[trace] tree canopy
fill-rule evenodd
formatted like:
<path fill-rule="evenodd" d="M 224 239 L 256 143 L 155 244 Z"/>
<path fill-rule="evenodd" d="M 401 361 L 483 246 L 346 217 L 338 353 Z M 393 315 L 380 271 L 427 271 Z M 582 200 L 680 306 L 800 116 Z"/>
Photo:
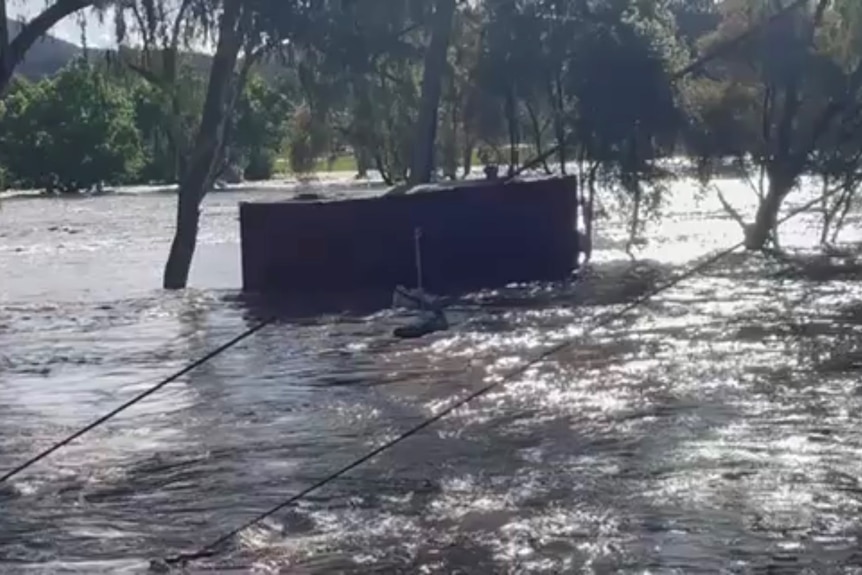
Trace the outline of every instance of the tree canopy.
<path fill-rule="evenodd" d="M 502 164 L 514 174 L 529 155 L 540 155 L 539 169 L 577 174 L 590 215 L 599 193 L 612 193 L 629 209 L 634 240 L 646 216 L 657 214 L 669 172 L 660 168 L 660 159 L 681 153 L 696 161 L 701 183 L 707 187 L 718 168 L 729 161 L 748 173 L 761 206 L 751 222 L 735 211 L 735 198 L 720 198 L 743 226 L 751 249 L 777 242 L 775 223 L 780 208 L 807 175 L 821 178 L 825 189 L 841 188 L 844 192 L 824 207 L 824 228 L 836 229 L 854 198 L 862 171 L 862 5 L 855 0 L 498 0 L 390 0 L 346 0 L 319 2 L 300 0 L 130 0 L 122 3 L 55 0 L 13 39 L 5 32 L 3 70 L 10 72 L 33 36 L 46 32 L 52 19 L 94 5 L 113 18 L 120 48 L 107 58 L 90 56 L 90 66 L 71 65 L 53 79 L 15 85 L 5 100 L 1 130 L 3 168 L 10 183 L 67 189 L 86 188 L 99 182 L 174 181 L 180 185 L 180 228 L 196 230 L 200 202 L 216 180 L 230 173 L 265 179 L 283 166 L 299 173 L 311 172 L 324 160 L 349 155 L 361 176 L 374 168 L 389 184 L 468 176 L 476 163 Z M 50 176 L 28 168 L 26 150 L 46 150 L 72 138 L 78 143 L 81 174 L 65 176 L 59 162 Z M 172 261 L 191 262 L 193 232 L 176 241 Z M 59 81 L 76 96 L 65 101 L 56 95 Z M 88 124 L 98 102 L 104 102 L 99 122 Z M 174 273 L 169 284 L 184 285 L 186 273 Z M 61 131 L 51 124 L 59 115 L 69 120 Z"/>

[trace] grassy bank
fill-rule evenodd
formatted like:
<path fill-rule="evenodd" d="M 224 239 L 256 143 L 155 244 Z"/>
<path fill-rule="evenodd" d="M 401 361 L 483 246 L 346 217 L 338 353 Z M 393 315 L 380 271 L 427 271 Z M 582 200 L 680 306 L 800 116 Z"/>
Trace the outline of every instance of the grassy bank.
<path fill-rule="evenodd" d="M 331 163 L 328 158 L 319 158 L 314 165 L 313 173 L 317 174 L 333 172 L 349 172 L 356 173 L 358 169 L 354 154 L 343 154 L 335 157 Z M 532 158 L 536 155 L 535 148 L 531 146 L 522 146 L 520 152 L 520 162 L 522 163 Z M 276 164 L 278 174 L 292 174 L 289 163 L 288 158 L 280 158 Z M 496 157 L 501 165 L 508 165 L 509 153 L 509 147 L 502 147 L 496 150 Z M 484 165 L 480 159 L 478 150 L 474 150 L 472 158 L 472 163 L 474 167 Z"/>

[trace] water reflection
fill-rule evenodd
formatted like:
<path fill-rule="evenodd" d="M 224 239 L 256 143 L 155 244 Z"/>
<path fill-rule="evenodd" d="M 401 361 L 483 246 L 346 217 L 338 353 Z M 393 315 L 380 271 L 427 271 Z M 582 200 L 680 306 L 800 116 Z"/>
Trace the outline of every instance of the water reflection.
<path fill-rule="evenodd" d="M 858 550 L 862 434 L 857 423 L 862 409 L 858 269 L 798 266 L 735 254 L 706 274 L 685 283 L 372 462 L 247 533 L 208 567 L 234 572 L 585 573 L 851 573 L 862 568 Z M 585 326 L 679 272 L 680 265 L 724 245 L 739 232 L 710 202 L 697 204 L 683 186 L 643 254 L 652 261 L 634 267 L 620 256 L 624 227 L 604 225 L 595 266 L 579 286 L 518 286 L 465 299 L 452 312 L 453 329 L 416 342 L 394 341 L 389 334 L 404 319 L 390 312 L 369 315 L 358 304 L 351 314 L 316 317 L 303 304 L 278 310 L 280 321 L 0 490 L 0 572 L 141 573 L 150 558 L 196 548 L 426 417 L 547 345 L 580 334 Z M 171 223 L 169 196 L 110 197 L 73 204 L 15 201 L 4 206 L 0 258 L 0 469 L 8 467 L 139 392 L 160 377 L 217 347 L 272 312 L 271 302 L 255 302 L 219 289 L 237 285 L 235 195 L 226 192 L 209 198 L 200 256 L 193 275 L 199 290 L 171 296 L 154 290 Z M 816 237 L 815 219 L 806 217 L 783 230 L 784 245 L 807 245 Z M 105 259 L 104 245 L 119 255 Z"/>

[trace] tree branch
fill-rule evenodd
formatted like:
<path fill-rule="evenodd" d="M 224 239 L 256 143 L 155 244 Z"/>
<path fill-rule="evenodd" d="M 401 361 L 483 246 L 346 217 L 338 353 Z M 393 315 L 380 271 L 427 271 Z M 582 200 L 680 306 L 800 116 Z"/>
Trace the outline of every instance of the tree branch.
<path fill-rule="evenodd" d="M 743 230 L 746 230 L 748 226 L 746 225 L 745 221 L 736 209 L 728 202 L 723 193 L 718 186 L 712 185 L 713 189 L 717 192 L 718 198 L 727 214 L 739 224 Z"/>
<path fill-rule="evenodd" d="M 751 27 L 741 34 L 724 42 L 696 60 L 683 68 L 672 75 L 672 80 L 678 80 L 685 76 L 702 68 L 711 61 L 719 57 L 732 50 L 737 46 L 749 40 L 764 29 L 770 26 L 779 20 L 787 16 L 792 12 L 807 5 L 809 0 L 796 0 L 779 11 L 772 14 L 767 20 L 762 23 Z"/>
<path fill-rule="evenodd" d="M 180 6 L 172 28 L 171 45 L 171 49 L 175 52 L 179 46 L 179 39 L 182 28 L 185 21 L 185 15 L 191 4 L 191 0 L 184 0 Z"/>
<path fill-rule="evenodd" d="M 23 60 L 27 52 L 39 38 L 43 36 L 61 20 L 74 13 L 95 4 L 95 0 L 58 0 L 33 19 L 25 24 L 19 33 L 9 44 L 8 56 L 3 57 L 9 67 L 13 68 Z"/>
<path fill-rule="evenodd" d="M 6 70 L 9 64 L 8 62 L 9 50 L 9 30 L 7 14 L 6 0 L 0 0 L 0 70 Z"/>
<path fill-rule="evenodd" d="M 131 7 L 131 11 L 140 30 L 143 43 L 142 52 L 147 62 L 149 62 L 151 47 L 153 42 L 150 27 L 141 13 L 136 3 L 133 3 Z"/>
<path fill-rule="evenodd" d="M 147 82 L 154 86 L 163 87 L 164 82 L 154 73 L 148 68 L 143 66 L 139 66 L 127 58 L 122 58 L 125 66 L 137 74 Z"/>
<path fill-rule="evenodd" d="M 839 115 L 850 108 L 851 103 L 862 85 L 862 61 L 860 61 L 849 77 L 846 89 L 845 97 L 834 100 L 828 105 L 818 119 L 807 142 L 807 146 L 804 150 L 804 157 L 807 157 L 815 149 L 818 142 L 826 133 L 834 121 L 838 119 Z"/>

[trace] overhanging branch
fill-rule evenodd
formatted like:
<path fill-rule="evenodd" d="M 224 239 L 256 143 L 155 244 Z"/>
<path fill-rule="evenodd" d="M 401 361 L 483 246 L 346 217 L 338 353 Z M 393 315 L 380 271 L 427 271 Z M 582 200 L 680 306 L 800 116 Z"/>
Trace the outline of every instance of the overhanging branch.
<path fill-rule="evenodd" d="M 83 9 L 94 5 L 96 0 L 58 0 L 24 25 L 17 36 L 9 43 L 8 58 L 4 55 L 3 61 L 9 66 L 14 67 L 23 60 L 27 52 L 37 40 L 46 34 L 59 22 L 65 18 Z"/>

